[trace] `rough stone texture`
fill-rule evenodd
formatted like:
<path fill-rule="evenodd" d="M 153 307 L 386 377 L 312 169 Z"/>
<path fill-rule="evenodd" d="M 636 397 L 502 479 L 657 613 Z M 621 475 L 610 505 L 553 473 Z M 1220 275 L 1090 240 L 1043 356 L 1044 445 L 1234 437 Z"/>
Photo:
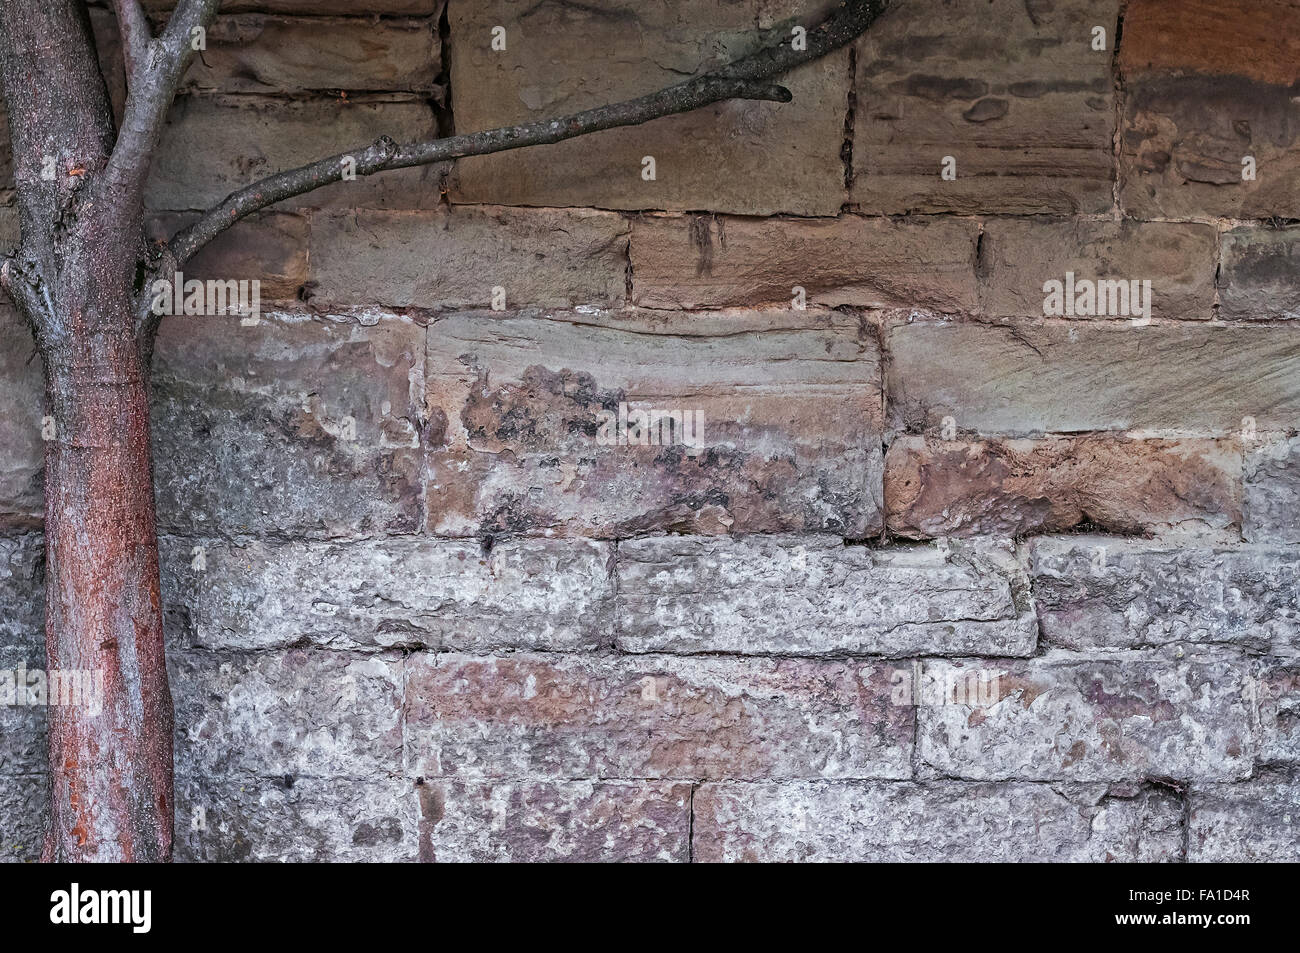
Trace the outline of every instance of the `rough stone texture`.
<path fill-rule="evenodd" d="M 1300 228 L 1271 229 L 1246 227 L 1232 230 L 1224 236 L 1220 279 L 1220 317 L 1229 320 L 1288 320 L 1300 317 Z"/>
<path fill-rule="evenodd" d="M 1114 98 L 1110 69 L 1119 0 L 1064 0 L 1054 4 L 1014 0 L 954 0 L 938 10 L 927 4 L 896 4 L 858 43 L 857 107 L 854 126 L 852 202 L 874 215 L 919 212 L 1003 213 L 1102 212 L 1112 206 Z M 1090 49 L 1094 24 L 1107 29 L 1107 52 Z M 944 156 L 955 157 L 957 178 L 947 182 L 939 176 Z"/>
<path fill-rule="evenodd" d="M 1216 232 L 1210 225 L 1173 223 L 1146 223 L 1082 220 L 996 219 L 985 223 L 981 246 L 982 310 L 993 317 L 1043 317 L 1046 280 L 1065 281 L 1067 272 L 1073 272 L 1077 280 L 1151 281 L 1151 317 L 1175 319 L 1211 319 L 1214 300 Z"/>
<path fill-rule="evenodd" d="M 1268 441 L 1249 448 L 1245 458 L 1243 513 L 1243 535 L 1245 539 L 1258 542 L 1300 543 L 1300 438 L 1291 437 Z"/>
<path fill-rule="evenodd" d="M 1134 789 L 1015 783 L 969 783 L 940 781 L 921 784 L 804 782 L 702 785 L 694 797 L 694 857 L 701 862 L 1062 862 L 1158 862 L 1178 859 L 1181 853 L 1180 804 L 1170 793 L 1153 787 Z"/>
<path fill-rule="evenodd" d="M 318 306 L 381 305 L 435 309 L 492 307 L 495 287 L 504 288 L 507 307 L 618 306 L 625 298 L 629 225 L 617 214 L 592 210 L 521 209 L 459 206 L 424 212 L 358 211 L 316 216 L 312 231 L 312 302 Z"/>
<path fill-rule="evenodd" d="M 571 862 L 684 861 L 689 859 L 692 787 L 685 783 L 567 781 L 557 782 L 504 782 L 456 783 L 430 781 L 417 788 L 421 807 L 420 860 L 427 862 Z"/>
<path fill-rule="evenodd" d="M 176 860 L 183 862 L 235 863 L 254 862 L 337 862 L 364 863 L 412 861 L 418 823 L 412 783 L 377 777 L 369 780 L 297 778 L 187 778 L 178 779 L 176 794 Z"/>
<path fill-rule="evenodd" d="M 297 649 L 288 651 L 237 655 L 172 652 L 169 663 L 176 713 L 176 774 L 211 782 L 240 776 L 372 779 L 400 774 L 402 755 L 402 662 L 386 657 Z"/>
<path fill-rule="evenodd" d="M 296 302 L 308 278 L 308 243 L 310 223 L 306 216 L 271 212 L 246 219 L 225 232 L 191 259 L 184 267 L 183 275 L 188 279 L 231 281 L 259 280 L 261 302 Z M 150 222 L 152 238 L 160 241 L 168 239 L 196 220 L 195 214 L 159 214 Z"/>
<path fill-rule="evenodd" d="M 859 539 L 880 529 L 880 366 L 876 340 L 852 315 L 808 311 L 746 311 L 704 316 L 582 310 L 557 314 L 460 313 L 439 321 L 428 330 L 429 528 L 436 533 L 458 535 L 548 531 L 618 537 L 653 531 L 720 533 L 828 531 Z M 623 402 L 635 408 L 704 415 L 697 453 L 674 437 L 672 446 L 619 446 L 616 419 Z"/>
<path fill-rule="evenodd" d="M 517 648 L 580 652 L 612 643 L 610 615 L 614 586 L 610 573 L 610 545 L 582 540 L 502 540 L 485 552 L 478 542 L 408 538 L 337 543 L 250 541 L 241 544 L 189 539 L 164 540 L 164 598 L 180 615 L 182 643 L 209 649 L 260 649 L 309 643 L 333 648 L 356 649 L 419 647 L 465 651 Z M 195 545 L 201 546 L 202 560 L 195 560 Z"/>
<path fill-rule="evenodd" d="M 1300 764 L 1300 663 L 1289 661 L 1284 664 L 1267 663 L 1261 673 L 1259 680 L 1259 702 L 1260 718 L 1258 760 L 1265 763 L 1279 763 Z"/>
<path fill-rule="evenodd" d="M 781 78 L 794 97 L 792 104 L 732 100 L 639 127 L 611 130 L 532 151 L 471 158 L 458 163 L 453 201 L 635 209 L 708 210 L 748 214 L 832 215 L 845 200 L 843 163 L 840 156 L 849 90 L 848 51 L 842 49 Z M 457 128 L 472 131 L 555 117 L 651 93 L 747 54 L 789 34 L 797 16 L 815 22 L 834 4 L 781 0 L 765 5 L 768 30 L 762 30 L 753 4 L 708 0 L 687 4 L 666 0 L 611 0 L 592 7 L 554 0 L 501 7 L 470 0 L 452 0 L 449 9 L 452 84 Z M 506 29 L 507 50 L 491 50 L 491 29 L 499 24 Z M 656 158 L 655 180 L 642 179 L 644 156 Z"/>
<path fill-rule="evenodd" d="M 278 101 L 261 97 L 181 96 L 173 108 L 160 148 L 154 159 L 146 200 L 150 209 L 175 211 L 198 210 L 214 206 L 231 192 L 268 175 L 309 163 L 353 147 L 366 147 L 384 134 L 402 143 L 437 137 L 436 121 L 430 103 L 405 96 L 376 94 L 339 100 Z M 336 183 L 280 205 L 279 209 L 295 207 L 338 207 L 433 208 L 439 203 L 443 166 L 426 166 Z M 220 148 L 219 143 L 235 144 L 236 148 Z M 214 130 L 220 130 L 219 142 L 214 141 Z"/>
<path fill-rule="evenodd" d="M 164 319 L 155 354 L 153 408 L 156 478 L 160 525 L 190 533 L 258 533 L 336 536 L 379 531 L 409 532 L 419 527 L 421 484 L 419 413 L 423 389 L 424 328 L 390 317 L 369 327 L 283 314 L 263 314 L 260 325 L 244 328 L 237 317 L 175 317 Z"/>
<path fill-rule="evenodd" d="M 1300 36 L 1294 28 L 1300 8 L 1294 0 L 1188 0 L 1173 5 L 1158 0 L 1136 0 L 1127 7 L 1119 62 L 1125 89 L 1120 158 L 1120 202 L 1128 212 L 1145 217 L 1296 217 L 1300 208 L 1300 104 L 1295 101 L 1293 85 L 1300 80 Z M 1242 180 L 1242 159 L 1249 154 L 1257 160 L 1256 180 Z"/>
<path fill-rule="evenodd" d="M 48 780 L 43 773 L 26 776 L 0 776 L 0 863 L 35 863 L 40 857 L 47 813 L 48 793 Z"/>
<path fill-rule="evenodd" d="M 618 646 L 626 651 L 687 653 L 708 652 L 785 655 L 863 654 L 950 654 L 1031 655 L 1038 631 L 1027 601 L 1027 585 L 1008 550 L 991 547 L 964 547 L 945 553 L 933 547 L 903 547 L 880 550 L 844 546 L 840 539 L 812 536 L 781 536 L 732 539 L 651 538 L 620 543 L 618 557 L 619 589 Z"/>
<path fill-rule="evenodd" d="M 307 15 L 353 15 L 358 16 L 374 14 L 391 15 L 428 16 L 437 14 L 443 8 L 444 0 L 223 0 L 221 5 L 223 13 L 259 12 Z M 176 0 L 143 0 L 144 8 L 151 13 L 165 12 L 174 8 Z"/>
<path fill-rule="evenodd" d="M 1012 436 L 1096 430 L 1161 429 L 1223 433 L 1238 433 L 1247 417 L 1261 430 L 1285 429 L 1300 417 L 1300 331 L 1285 327 L 1152 325 L 1140 327 L 1055 321 L 1009 328 L 973 323 L 913 323 L 893 326 L 885 336 L 890 359 L 886 381 L 896 427 L 938 430 L 949 415 L 957 429 Z"/>
<path fill-rule="evenodd" d="M 0 683 L 0 799 L 14 776 L 31 775 L 41 776 L 48 761 L 45 708 L 16 704 L 18 698 L 9 696 L 15 670 L 21 666 L 28 671 L 45 668 L 44 629 L 43 547 L 38 536 L 0 537 L 0 673 L 9 673 Z M 0 857 L 12 835 L 7 827 L 0 826 Z M 5 823 L 0 812 L 0 825 Z"/>
<path fill-rule="evenodd" d="M 1254 546 L 1217 547 L 1177 545 L 1100 536 L 1035 539 L 1030 550 L 1033 589 L 1044 642 L 1080 651 L 1102 648 L 1128 649 L 1180 643 L 1236 643 L 1257 652 L 1273 651 L 1292 656 L 1300 655 L 1300 551 Z"/>
<path fill-rule="evenodd" d="M 436 23 L 432 20 L 291 18 L 249 15 L 219 17 L 207 31 L 207 50 L 194 61 L 183 86 L 192 90 L 215 90 L 227 93 L 295 93 L 326 90 L 433 91 L 441 65 Z"/>
<path fill-rule="evenodd" d="M 1132 533 L 1186 525 L 1222 529 L 1241 524 L 1241 449 L 1235 440 L 1186 439 L 1170 440 L 1093 436 L 1028 440 L 943 441 L 918 436 L 896 438 L 887 452 L 884 483 L 888 526 L 892 533 L 915 538 L 987 535 L 1017 536 L 1065 530 L 1085 522 L 1109 531 Z"/>
<path fill-rule="evenodd" d="M 1300 772 L 1267 772 L 1245 783 L 1198 786 L 1191 791 L 1188 854 L 1188 861 L 1205 863 L 1240 862 L 1295 862 L 1300 860 Z"/>
<path fill-rule="evenodd" d="M 30 329 L 5 298 L 0 304 L 0 449 L 0 529 L 28 528 L 40 524 L 43 512 L 44 443 L 41 436 L 44 411 L 44 383 L 41 360 L 35 357 L 35 344 Z"/>
<path fill-rule="evenodd" d="M 414 655 L 408 660 L 405 735 L 408 769 L 417 775 L 463 779 L 690 778 L 902 778 L 910 776 L 914 708 L 891 703 L 891 667 L 873 663 L 651 656 L 607 657 L 516 655 L 500 658 Z"/>
<path fill-rule="evenodd" d="M 834 219 L 801 219 L 644 215 L 633 223 L 631 255 L 634 278 L 634 304 L 654 308 L 715 308 L 767 304 L 790 305 L 796 286 L 804 288 L 808 303 L 824 306 L 922 307 L 941 312 L 971 311 L 976 305 L 974 262 L 977 225 L 972 221 L 931 221 L 907 222 L 847 215 Z"/>
<path fill-rule="evenodd" d="M 998 664 L 977 660 L 926 662 L 925 675 L 945 685 L 974 673 L 987 678 L 994 701 L 985 705 L 943 704 L 918 707 L 917 755 L 922 762 L 946 776 L 980 780 L 1034 780 L 1115 781 L 1159 777 L 1228 782 L 1250 776 L 1255 746 L 1250 708 L 1253 683 L 1244 664 L 1227 660 L 1194 661 L 1137 653 L 1090 656 L 1056 651 L 1031 661 Z"/>

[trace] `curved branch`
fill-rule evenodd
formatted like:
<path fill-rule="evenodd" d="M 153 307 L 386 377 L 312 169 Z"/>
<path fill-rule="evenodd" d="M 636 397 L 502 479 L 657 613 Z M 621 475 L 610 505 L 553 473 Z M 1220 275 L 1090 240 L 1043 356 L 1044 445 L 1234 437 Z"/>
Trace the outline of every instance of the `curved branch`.
<path fill-rule="evenodd" d="M 537 145 L 549 144 L 611 128 L 641 124 L 657 118 L 692 111 L 723 100 L 738 99 L 791 102 L 790 91 L 767 81 L 807 62 L 813 61 L 859 37 L 884 11 L 889 0 L 847 0 L 837 12 L 806 35 L 806 44 L 797 51 L 791 41 L 767 48 L 711 72 L 645 96 L 557 118 L 401 146 L 385 136 L 371 144 L 268 177 L 236 191 L 171 240 L 170 250 L 177 263 L 183 264 L 212 239 L 243 218 L 266 207 L 341 180 L 347 172 L 364 175 Z"/>

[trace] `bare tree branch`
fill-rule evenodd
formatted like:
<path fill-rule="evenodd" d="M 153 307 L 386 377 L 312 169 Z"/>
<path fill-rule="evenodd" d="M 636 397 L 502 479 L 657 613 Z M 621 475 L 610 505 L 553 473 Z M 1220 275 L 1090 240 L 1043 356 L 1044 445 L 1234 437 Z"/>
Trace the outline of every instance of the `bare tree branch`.
<path fill-rule="evenodd" d="M 113 0 L 113 6 L 122 40 L 122 44 L 129 89 L 136 89 L 138 71 L 144 69 L 149 46 L 152 40 L 152 33 L 139 0 Z"/>
<path fill-rule="evenodd" d="M 766 81 L 842 47 L 863 33 L 885 10 L 889 0 L 847 0 L 837 12 L 809 32 L 798 50 L 791 40 L 760 51 L 714 71 L 639 98 L 583 111 L 569 116 L 402 146 L 385 136 L 371 144 L 268 177 L 236 191 L 171 240 L 170 256 L 179 266 L 227 228 L 247 216 L 276 203 L 339 181 L 350 171 L 359 176 L 536 145 L 550 144 L 606 129 L 641 124 L 660 117 L 692 111 L 723 100 L 744 99 L 790 102 L 790 91 Z"/>
<path fill-rule="evenodd" d="M 148 43 L 147 54 L 132 75 L 135 81 L 130 90 L 118 139 L 101 184 L 122 214 L 131 214 L 142 200 L 144 184 L 171 104 L 196 51 L 195 40 L 198 33 L 207 29 L 216 14 L 221 0 L 180 0 L 161 35 Z M 120 0 L 129 6 L 134 6 L 137 0 Z"/>

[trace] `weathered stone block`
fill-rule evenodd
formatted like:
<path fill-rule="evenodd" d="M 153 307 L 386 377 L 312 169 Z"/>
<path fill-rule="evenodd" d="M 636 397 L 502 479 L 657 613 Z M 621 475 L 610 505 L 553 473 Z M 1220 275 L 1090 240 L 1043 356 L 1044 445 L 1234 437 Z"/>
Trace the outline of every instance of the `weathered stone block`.
<path fill-rule="evenodd" d="M 1125 209 L 1140 217 L 1296 217 L 1300 208 L 1300 107 L 1292 88 L 1300 78 L 1300 39 L 1294 26 L 1300 7 L 1292 0 L 1194 0 L 1171 5 L 1157 0 L 1138 0 L 1127 7 L 1119 62 L 1126 89 L 1120 138 L 1120 200 Z M 1243 180 L 1243 157 L 1253 156 L 1257 171 L 1254 180 Z"/>
<path fill-rule="evenodd" d="M 1288 663 L 1265 663 L 1260 675 L 1258 695 L 1260 726 L 1258 759 L 1265 763 L 1283 762 L 1300 765 L 1300 665 L 1293 661 Z"/>
<path fill-rule="evenodd" d="M 1152 647 L 1177 643 L 1241 645 L 1258 652 L 1300 655 L 1300 553 L 1283 548 L 1183 546 L 1101 536 L 1034 539 L 1030 552 L 1034 596 L 1044 641 L 1075 650 Z"/>
<path fill-rule="evenodd" d="M 0 776 L 0 863 L 35 863 L 40 858 L 47 815 L 48 793 L 48 779 L 42 774 L 17 777 Z"/>
<path fill-rule="evenodd" d="M 1246 778 L 1252 770 L 1255 745 L 1252 723 L 1251 681 L 1244 664 L 1228 661 L 1179 661 L 1135 653 L 1088 657 L 1056 652 L 1031 661 L 1006 663 L 995 669 L 982 660 L 926 662 L 925 675 L 940 684 L 960 684 L 973 673 L 983 675 L 979 698 L 957 695 L 981 704 L 949 703 L 918 707 L 918 753 L 922 761 L 947 776 L 983 780 L 1039 780 L 1110 781 L 1162 777 L 1214 781 Z"/>
<path fill-rule="evenodd" d="M 1251 542 L 1300 543 L 1300 438 L 1290 437 L 1248 446 L 1245 457 L 1243 515 L 1243 537 Z"/>
<path fill-rule="evenodd" d="M 895 438 L 887 453 L 884 483 L 888 524 L 892 533 L 915 538 L 988 534 L 1010 536 L 1065 530 L 1084 522 L 1117 532 L 1135 532 L 1189 526 L 1223 529 L 1241 524 L 1241 446 L 1234 440 L 1196 439 L 1169 440 L 1095 436 L 1027 440 L 945 441 L 918 436 Z"/>
<path fill-rule="evenodd" d="M 257 533 L 338 536 L 379 531 L 412 532 L 420 523 L 421 470 L 419 409 L 422 397 L 424 329 L 402 319 L 384 318 L 372 327 L 265 312 L 258 326 L 242 327 L 237 317 L 171 317 L 164 320 L 155 353 L 153 411 L 157 498 L 162 527 L 188 533 Z"/>
<path fill-rule="evenodd" d="M 181 862 L 222 863 L 276 862 L 283 863 L 323 862 L 386 863 L 414 860 L 417 831 L 415 800 L 411 782 L 376 777 L 363 780 L 298 778 L 181 778 L 176 784 L 176 859 Z"/>
<path fill-rule="evenodd" d="M 784 655 L 882 654 L 890 656 L 944 654 L 1030 655 L 1036 646 L 1036 624 L 1028 604 L 1027 583 L 1009 551 L 994 546 L 964 547 L 945 553 L 931 547 L 895 547 L 879 550 L 844 545 L 840 539 L 814 536 L 750 537 L 736 539 L 673 537 L 632 540 L 619 543 L 618 645 L 627 652 L 712 652 Z"/>
<path fill-rule="evenodd" d="M 1300 228 L 1272 229 L 1247 227 L 1232 230 L 1224 236 L 1220 278 L 1220 317 L 1229 320 L 1288 320 L 1300 317 Z"/>
<path fill-rule="evenodd" d="M 223 0 L 221 5 L 223 13 L 259 12 L 317 16 L 336 15 L 364 16 L 374 14 L 398 16 L 431 16 L 439 13 L 444 5 L 444 0 Z M 151 13 L 171 10 L 175 5 L 175 0 L 143 0 L 146 10 Z"/>
<path fill-rule="evenodd" d="M 1088 281 L 1150 281 L 1150 317 L 1177 319 L 1208 319 L 1213 316 L 1216 233 L 1211 225 L 1181 223 L 1084 220 L 993 219 L 985 223 L 981 247 L 981 303 L 985 314 L 998 317 L 1044 317 L 1045 283 L 1051 279 L 1064 283 L 1068 272 Z M 1117 290 L 1115 299 L 1122 306 L 1127 298 L 1130 313 L 1109 315 L 1121 319 L 1142 315 L 1135 308 L 1137 301 Z"/>
<path fill-rule="evenodd" d="M 884 15 L 858 42 L 851 201 L 873 215 L 918 212 L 1007 213 L 1100 212 L 1112 206 L 1114 99 L 1110 69 L 1118 12 L 1118 0 L 1066 0 L 1052 4 L 1014 0 L 956 0 L 939 10 L 920 4 L 899 5 Z M 1093 25 L 1103 26 L 1108 40 L 1105 52 L 1091 49 Z M 956 161 L 956 180 L 941 179 L 941 164 L 948 155 Z"/>
<path fill-rule="evenodd" d="M 914 708 L 892 703 L 888 665 L 800 660 L 681 658 L 672 656 L 610 657 L 515 655 L 500 658 L 414 655 L 407 662 L 405 745 L 411 774 L 461 779 L 690 778 L 909 778 Z"/>
<path fill-rule="evenodd" d="M 202 280 L 259 280 L 262 302 L 295 302 L 308 279 L 308 241 L 310 222 L 305 215 L 281 213 L 264 213 L 247 219 L 224 232 L 197 253 L 184 267 L 184 277 Z M 148 225 L 155 240 L 166 241 L 198 219 L 197 215 L 163 213 L 153 217 Z"/>
<path fill-rule="evenodd" d="M 703 862 L 757 861 L 762 862 L 1152 862 L 1178 860 L 1181 854 L 1180 803 L 1170 793 L 1147 787 L 1133 791 L 1023 783 L 969 783 L 936 781 L 889 783 L 792 782 L 748 784 L 706 783 L 694 794 L 694 859 Z"/>
<path fill-rule="evenodd" d="M 420 859 L 427 862 L 499 862 L 522 863 L 553 862 L 618 862 L 685 861 L 689 859 L 692 785 L 683 783 L 563 781 L 541 782 L 453 783 L 430 781 L 416 788 L 422 806 Z"/>
<path fill-rule="evenodd" d="M 10 775 L 43 773 L 48 763 L 48 749 L 46 739 L 46 708 L 28 705 L 29 696 L 18 697 L 18 668 L 26 673 L 45 668 L 44 625 L 43 547 L 39 535 L 0 538 L 0 792 L 8 785 Z M 9 832 L 0 827 L 0 857 L 7 844 Z"/>
<path fill-rule="evenodd" d="M 163 542 L 166 602 L 183 615 L 186 643 L 209 649 L 286 647 L 304 641 L 335 648 L 418 647 L 464 651 L 523 648 L 553 651 L 585 651 L 612 643 L 610 613 L 613 594 L 609 545 L 581 540 L 501 540 L 485 553 L 477 541 L 412 538 L 356 541 L 343 544 L 251 541 L 243 544 L 169 539 Z M 202 542 L 202 570 L 195 569 L 194 543 Z"/>
<path fill-rule="evenodd" d="M 793 104 L 732 100 L 637 127 L 613 129 L 539 149 L 465 159 L 457 163 L 453 201 L 633 209 L 710 210 L 747 214 L 831 215 L 839 211 L 845 197 L 842 147 L 849 88 L 848 52 L 841 49 L 780 78 L 793 94 Z M 757 29 L 754 6 L 719 0 L 683 4 L 672 0 L 612 0 L 593 7 L 551 0 L 493 6 L 457 0 L 449 6 L 452 84 L 458 130 L 479 130 L 553 118 L 651 93 L 788 37 L 795 16 L 807 13 L 807 4 L 781 2 L 769 19 L 783 21 L 768 31 Z M 505 27 L 507 49 L 491 49 L 493 26 Z M 655 157 L 655 179 L 643 179 L 645 156 Z"/>
<path fill-rule="evenodd" d="M 212 781 L 246 775 L 256 776 L 372 779 L 399 773 L 402 757 L 402 662 L 390 658 L 314 650 L 214 656 L 206 653 L 172 653 L 169 661 L 176 716 L 176 769 L 178 775 Z"/>
<path fill-rule="evenodd" d="M 859 539 L 881 528 L 878 345 L 852 315 L 791 311 L 730 312 L 706 315 L 579 311 L 540 315 L 457 314 L 430 325 L 428 403 L 430 441 L 429 527 L 436 533 L 462 535 L 537 530 L 620 537 L 661 530 L 710 534 L 824 530 Z M 634 412 L 677 413 L 676 423 L 637 428 Z"/>
<path fill-rule="evenodd" d="M 647 215 L 634 220 L 631 249 L 634 304 L 654 308 L 714 308 L 769 304 L 790 305 L 797 287 L 804 288 L 809 303 L 825 306 L 916 307 L 942 312 L 970 311 L 976 306 L 974 259 L 977 224 L 966 220 L 913 223 L 848 215 L 826 220 L 768 219 L 736 217 Z"/>
<path fill-rule="evenodd" d="M 207 47 L 202 57 L 196 57 L 182 85 L 189 90 L 215 90 L 226 93 L 264 93 L 279 94 L 326 90 L 373 91 L 432 91 L 442 63 L 436 21 L 382 18 L 363 21 L 314 16 L 310 19 L 254 15 L 218 17 L 207 31 Z"/>
<path fill-rule="evenodd" d="M 151 210 L 196 210 L 214 206 L 234 191 L 267 176 L 307 164 L 352 148 L 366 148 L 384 134 L 401 143 L 437 138 L 436 120 L 430 103 L 396 94 L 376 95 L 344 101 L 312 100 L 286 102 L 259 97 L 181 96 L 174 105 L 151 172 L 145 200 Z M 438 205 L 445 166 L 437 165 L 357 177 L 353 182 L 339 182 L 282 203 L 278 208 L 362 207 L 429 208 Z"/>
<path fill-rule="evenodd" d="M 508 307 L 618 306 L 625 300 L 629 225 L 617 214 L 593 210 L 520 209 L 463 206 L 420 212 L 353 211 L 315 217 L 312 240 L 312 297 L 317 306 L 377 305 L 439 309 L 493 307 L 493 288 L 503 288 Z"/>
<path fill-rule="evenodd" d="M 1240 862 L 1296 862 L 1300 855 L 1300 772 L 1266 772 L 1248 782 L 1197 786 L 1191 791 L 1188 851 L 1188 861 L 1204 863 Z"/>
<path fill-rule="evenodd" d="M 41 525 L 43 514 L 44 442 L 42 438 L 42 422 L 45 411 L 43 371 L 31 330 L 5 298 L 0 304 L 0 529 L 26 529 Z"/>
<path fill-rule="evenodd" d="M 1055 321 L 1015 327 L 967 323 L 917 323 L 896 325 L 886 332 L 887 384 L 895 425 L 902 429 L 939 429 L 947 416 L 958 430 L 1019 436 L 1048 432 L 1149 429 L 1229 433 L 1241 432 L 1246 418 L 1260 430 L 1284 429 L 1300 418 L 1300 329 L 1249 326 L 1127 325 Z"/>

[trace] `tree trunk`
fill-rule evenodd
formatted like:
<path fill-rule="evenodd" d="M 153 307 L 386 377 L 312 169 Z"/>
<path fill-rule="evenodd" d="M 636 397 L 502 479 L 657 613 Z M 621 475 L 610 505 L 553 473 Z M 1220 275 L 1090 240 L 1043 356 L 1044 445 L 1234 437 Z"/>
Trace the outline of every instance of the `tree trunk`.
<path fill-rule="evenodd" d="M 115 331 L 79 331 L 45 354 L 48 406 L 53 428 L 46 455 L 46 639 L 49 670 L 103 673 L 103 708 L 50 706 L 49 740 L 52 771 L 51 823 L 44 858 L 57 861 L 164 861 L 170 859 L 173 830 L 172 779 L 172 707 L 165 662 L 150 442 L 147 364 L 131 331 L 132 304 L 119 295 L 121 314 Z"/>

